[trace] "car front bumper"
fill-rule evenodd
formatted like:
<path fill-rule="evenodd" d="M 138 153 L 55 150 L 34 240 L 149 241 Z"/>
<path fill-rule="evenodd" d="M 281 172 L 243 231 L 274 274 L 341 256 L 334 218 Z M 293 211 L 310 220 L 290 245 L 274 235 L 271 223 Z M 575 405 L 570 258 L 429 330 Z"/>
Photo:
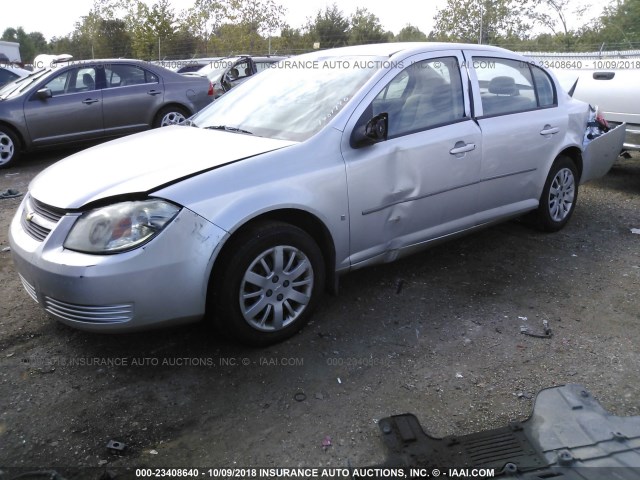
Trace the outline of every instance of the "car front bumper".
<path fill-rule="evenodd" d="M 61 322 L 80 329 L 99 332 L 117 332 L 143 329 L 155 326 L 184 323 L 201 319 L 205 312 L 208 280 L 214 256 L 226 232 L 186 208 L 182 209 L 173 221 L 150 242 L 132 251 L 108 255 L 91 255 L 65 249 L 62 244 L 80 214 L 64 214 L 43 238 L 35 238 L 25 222 L 32 222 L 30 198 L 26 196 L 11 223 L 9 235 L 11 250 L 16 268 L 27 293 L 49 313 Z"/>

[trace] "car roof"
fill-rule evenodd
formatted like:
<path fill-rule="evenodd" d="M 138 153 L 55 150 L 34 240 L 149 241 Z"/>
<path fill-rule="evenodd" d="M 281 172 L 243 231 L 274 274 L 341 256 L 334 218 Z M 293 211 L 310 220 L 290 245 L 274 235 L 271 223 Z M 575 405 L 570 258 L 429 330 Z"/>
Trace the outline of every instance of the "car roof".
<path fill-rule="evenodd" d="M 383 56 L 390 57 L 399 53 L 425 52 L 447 50 L 472 50 L 493 51 L 497 53 L 508 53 L 512 54 L 514 52 L 498 47 L 484 45 L 461 43 L 431 42 L 395 42 L 391 43 L 371 44 L 343 47 L 316 51 L 309 55 L 321 57 L 324 56 Z"/>

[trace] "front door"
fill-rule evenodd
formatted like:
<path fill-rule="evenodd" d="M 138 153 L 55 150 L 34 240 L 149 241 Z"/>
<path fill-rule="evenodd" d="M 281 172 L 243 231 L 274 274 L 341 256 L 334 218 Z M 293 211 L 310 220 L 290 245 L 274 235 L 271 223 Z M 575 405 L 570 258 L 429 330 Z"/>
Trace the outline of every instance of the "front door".
<path fill-rule="evenodd" d="M 103 135 L 102 90 L 96 88 L 97 76 L 97 69 L 92 66 L 81 66 L 66 69 L 44 84 L 39 85 L 25 101 L 24 110 L 27 127 L 34 145 L 38 146 L 96 139 Z M 35 90 L 49 88 L 53 97 L 42 99 L 35 94 Z"/>
<path fill-rule="evenodd" d="M 450 51 L 432 55 L 418 55 L 389 73 L 380 86 L 374 89 L 348 122 L 341 147 L 346 164 L 349 199 L 352 265 L 375 260 L 394 260 L 400 250 L 473 226 L 482 153 L 481 131 L 471 118 L 467 90 L 466 71 L 460 51 Z M 368 119 L 380 113 L 388 113 L 388 140 L 355 149 L 350 143 L 351 132 Z"/>

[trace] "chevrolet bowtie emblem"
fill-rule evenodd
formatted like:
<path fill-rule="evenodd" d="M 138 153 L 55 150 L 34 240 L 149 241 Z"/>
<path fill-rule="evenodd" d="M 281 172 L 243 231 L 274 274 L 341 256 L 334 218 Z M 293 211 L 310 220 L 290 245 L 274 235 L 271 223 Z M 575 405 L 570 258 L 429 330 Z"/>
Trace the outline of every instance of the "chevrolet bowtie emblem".
<path fill-rule="evenodd" d="M 28 222 L 32 222 L 33 218 L 35 214 L 35 212 L 30 212 L 26 215 L 25 220 Z"/>

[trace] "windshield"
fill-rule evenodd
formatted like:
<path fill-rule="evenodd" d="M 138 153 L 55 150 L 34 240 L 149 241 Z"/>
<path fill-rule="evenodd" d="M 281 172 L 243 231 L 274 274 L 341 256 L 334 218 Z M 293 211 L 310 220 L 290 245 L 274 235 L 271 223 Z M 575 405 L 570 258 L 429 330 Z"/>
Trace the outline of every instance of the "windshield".
<path fill-rule="evenodd" d="M 203 128 L 225 127 L 265 137 L 296 141 L 304 141 L 322 129 L 349 101 L 360 88 L 383 63 L 379 57 L 336 57 L 323 59 L 298 57 L 294 59 L 288 59 L 272 65 L 259 75 L 228 92 L 192 118 L 192 125 Z"/>
<path fill-rule="evenodd" d="M 28 88 L 35 82 L 39 80 L 53 70 L 49 69 L 46 69 L 44 70 L 39 70 L 21 78 L 19 78 L 3 86 L 0 90 L 0 99 L 6 99 L 18 96 L 20 94 Z"/>

